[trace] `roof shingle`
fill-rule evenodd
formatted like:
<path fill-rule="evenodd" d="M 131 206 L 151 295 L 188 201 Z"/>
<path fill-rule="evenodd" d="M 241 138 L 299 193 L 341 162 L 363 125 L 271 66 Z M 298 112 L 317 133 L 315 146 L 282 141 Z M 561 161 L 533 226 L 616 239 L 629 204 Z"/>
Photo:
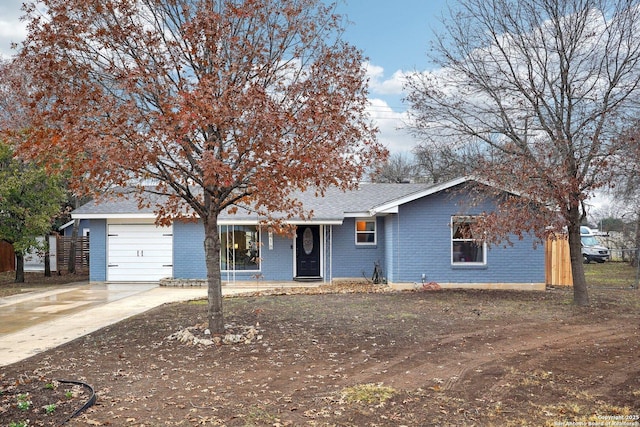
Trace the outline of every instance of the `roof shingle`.
<path fill-rule="evenodd" d="M 444 185 L 420 184 L 396 184 L 362 183 L 356 190 L 344 191 L 334 187 L 328 188 L 323 197 L 317 197 L 313 190 L 297 193 L 293 197 L 301 201 L 306 211 L 313 211 L 313 221 L 341 221 L 345 216 L 366 215 L 377 207 L 392 204 L 396 201 L 404 200 L 438 191 L 463 182 L 459 179 Z M 147 192 L 146 197 L 150 205 L 139 208 L 138 200 L 132 196 L 125 196 L 101 200 L 94 200 L 80 207 L 71 213 L 74 218 L 85 218 L 134 217 L 152 217 L 154 213 L 154 206 L 163 203 L 164 196 Z M 220 220 L 242 219 L 246 220 L 253 219 L 258 220 L 256 216 L 239 212 L 233 215 L 225 213 L 220 216 Z"/>

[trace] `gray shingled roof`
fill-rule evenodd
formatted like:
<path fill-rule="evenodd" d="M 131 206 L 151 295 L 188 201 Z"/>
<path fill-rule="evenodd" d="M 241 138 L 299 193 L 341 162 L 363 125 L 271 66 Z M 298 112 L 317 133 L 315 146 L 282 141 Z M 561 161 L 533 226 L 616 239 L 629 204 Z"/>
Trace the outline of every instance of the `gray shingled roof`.
<path fill-rule="evenodd" d="M 429 184 L 389 184 L 367 183 L 361 184 L 358 189 L 345 192 L 334 187 L 328 189 L 323 197 L 316 197 L 313 191 L 301 192 L 294 196 L 303 203 L 305 210 L 314 212 L 313 221 L 332 221 L 341 220 L 350 214 L 364 214 L 380 206 L 414 197 L 416 197 L 461 183 L 457 180 L 445 185 L 436 186 Z M 162 200 L 166 197 L 148 193 L 147 196 L 151 206 L 139 208 L 135 197 L 121 197 L 99 201 L 92 201 L 71 212 L 74 218 L 107 218 L 116 215 L 121 217 L 145 215 L 152 215 L 156 204 L 162 204 Z M 258 219 L 254 216 L 246 216 L 240 212 L 235 215 L 224 214 L 218 219 Z"/>
<path fill-rule="evenodd" d="M 341 218 L 350 213 L 358 213 L 367 212 L 376 207 L 408 196 L 426 191 L 433 186 L 425 184 L 390 184 L 364 183 L 356 190 L 344 192 L 333 187 L 327 191 L 324 198 L 317 198 L 311 193 L 302 193 L 298 199 L 302 202 L 306 209 L 312 209 L 315 213 L 314 217 L 323 218 L 329 218 L 337 216 Z"/>
<path fill-rule="evenodd" d="M 135 197 L 123 195 L 117 197 L 92 200 L 76 209 L 72 212 L 72 216 L 99 215 L 130 214 L 153 214 L 153 205 L 160 203 L 166 197 L 149 193 L 146 196 L 151 203 L 151 207 L 138 208 L 138 201 Z"/>

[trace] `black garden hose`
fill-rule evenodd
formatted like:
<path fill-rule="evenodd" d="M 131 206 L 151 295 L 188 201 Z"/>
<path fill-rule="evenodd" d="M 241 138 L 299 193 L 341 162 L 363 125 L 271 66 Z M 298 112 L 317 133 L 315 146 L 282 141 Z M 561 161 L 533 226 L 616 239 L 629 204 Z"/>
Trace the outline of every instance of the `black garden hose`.
<path fill-rule="evenodd" d="M 89 390 L 90 396 L 88 400 L 81 408 L 77 410 L 70 416 L 60 425 L 65 425 L 68 421 L 77 416 L 90 407 L 95 404 L 97 397 L 94 390 L 90 385 L 80 381 L 74 380 L 65 380 L 59 379 L 58 382 L 64 384 L 70 384 L 79 385 Z"/>

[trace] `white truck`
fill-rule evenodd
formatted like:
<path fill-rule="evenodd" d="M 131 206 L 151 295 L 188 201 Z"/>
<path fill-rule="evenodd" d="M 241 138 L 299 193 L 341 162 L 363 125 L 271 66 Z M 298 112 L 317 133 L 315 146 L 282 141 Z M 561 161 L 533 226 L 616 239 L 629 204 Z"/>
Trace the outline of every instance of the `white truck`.
<path fill-rule="evenodd" d="M 601 244 L 596 237 L 596 233 L 588 227 L 584 226 L 581 226 L 581 238 L 582 252 L 584 263 L 589 263 L 592 261 L 603 263 L 610 258 L 610 252 L 608 248 L 601 245 Z"/>

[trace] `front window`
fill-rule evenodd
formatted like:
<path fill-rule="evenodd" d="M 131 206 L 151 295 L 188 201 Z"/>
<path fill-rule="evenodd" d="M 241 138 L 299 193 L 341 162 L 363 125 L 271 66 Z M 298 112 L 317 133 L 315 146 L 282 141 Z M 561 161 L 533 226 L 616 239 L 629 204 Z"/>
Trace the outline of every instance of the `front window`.
<path fill-rule="evenodd" d="M 259 228 L 254 225 L 224 225 L 220 227 L 221 254 L 221 270 L 226 271 L 248 271 L 260 269 L 260 253 Z"/>
<path fill-rule="evenodd" d="M 486 264 L 486 244 L 482 237 L 474 235 L 472 227 L 474 222 L 474 217 L 466 216 L 457 216 L 452 218 L 452 265 L 482 264 Z"/>
<path fill-rule="evenodd" d="M 376 223 L 375 218 L 372 219 L 360 219 L 356 220 L 356 245 L 376 245 Z"/>

